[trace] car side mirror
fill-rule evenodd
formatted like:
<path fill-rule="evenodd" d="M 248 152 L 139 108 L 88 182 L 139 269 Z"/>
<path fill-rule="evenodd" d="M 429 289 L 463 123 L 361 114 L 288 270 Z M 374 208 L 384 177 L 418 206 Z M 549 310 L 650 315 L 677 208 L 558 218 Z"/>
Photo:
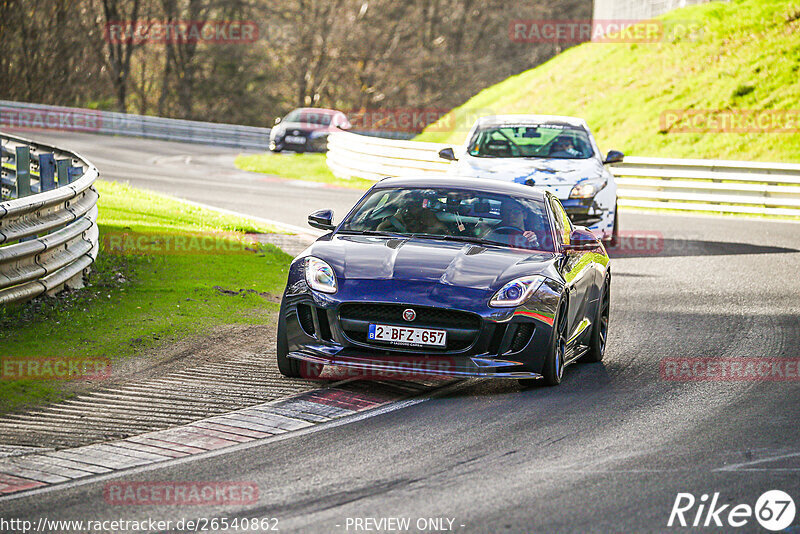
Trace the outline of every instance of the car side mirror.
<path fill-rule="evenodd" d="M 280 123 L 282 120 L 282 118 L 280 117 L 276 117 L 274 120 L 274 124 L 276 125 Z"/>
<path fill-rule="evenodd" d="M 334 229 L 333 218 L 334 214 L 333 210 L 327 209 L 319 210 L 312 213 L 308 216 L 308 224 L 313 227 L 316 228 L 329 231 Z"/>
<path fill-rule="evenodd" d="M 614 150 L 610 150 L 607 155 L 605 160 L 603 163 L 605 164 L 622 163 L 624 158 L 624 154 L 622 152 Z"/>
<path fill-rule="evenodd" d="M 591 250 L 600 247 L 601 244 L 599 239 L 589 230 L 585 227 L 575 227 L 570 235 L 570 243 L 562 246 L 565 251 L 580 251 Z"/>
<path fill-rule="evenodd" d="M 451 161 L 458 161 L 454 153 L 453 148 L 448 147 L 439 151 L 438 154 L 440 158 Z"/>

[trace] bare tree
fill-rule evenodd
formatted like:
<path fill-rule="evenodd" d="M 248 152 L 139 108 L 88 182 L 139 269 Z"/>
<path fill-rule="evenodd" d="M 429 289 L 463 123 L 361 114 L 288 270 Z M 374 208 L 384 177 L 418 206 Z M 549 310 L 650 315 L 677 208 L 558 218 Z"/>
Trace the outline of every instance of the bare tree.
<path fill-rule="evenodd" d="M 557 0 L 547 4 L 537 0 L 183 0 L 5 0 L 0 3 L 0 80 L 0 97 L 38 102 L 133 109 L 168 116 L 261 125 L 294 107 L 310 105 L 344 109 L 407 108 L 447 109 L 460 104 L 483 88 L 543 62 L 562 50 L 558 43 L 518 43 L 509 38 L 509 25 L 516 19 L 590 19 L 592 0 Z M 158 42 L 142 42 L 129 32 L 136 25 L 147 27 L 149 21 L 203 25 L 217 21 L 253 21 L 262 34 L 256 42 L 207 42 L 180 38 L 173 33 Z M 111 22 L 128 32 L 109 33 Z"/>

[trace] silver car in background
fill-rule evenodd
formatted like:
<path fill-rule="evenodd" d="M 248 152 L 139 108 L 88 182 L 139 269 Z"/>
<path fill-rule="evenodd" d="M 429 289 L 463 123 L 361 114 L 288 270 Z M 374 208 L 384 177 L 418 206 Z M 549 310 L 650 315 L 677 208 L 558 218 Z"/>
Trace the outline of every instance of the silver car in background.
<path fill-rule="evenodd" d="M 624 154 L 611 150 L 604 159 L 585 121 L 579 118 L 542 115 L 506 115 L 483 117 L 477 120 L 468 134 L 466 144 L 458 149 L 446 148 L 439 152 L 440 157 L 455 162 L 451 169 L 454 175 L 494 179 L 518 183 L 549 190 L 558 198 L 575 224 L 587 227 L 600 238 L 613 244 L 618 234 L 617 205 L 617 189 L 614 178 L 607 165 L 623 161 Z"/>

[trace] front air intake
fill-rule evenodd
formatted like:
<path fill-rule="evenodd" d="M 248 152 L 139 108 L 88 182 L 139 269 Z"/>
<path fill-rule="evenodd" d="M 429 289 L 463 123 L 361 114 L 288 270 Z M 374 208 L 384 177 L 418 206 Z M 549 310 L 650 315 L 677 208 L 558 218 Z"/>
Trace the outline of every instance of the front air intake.
<path fill-rule="evenodd" d="M 534 331 L 534 323 L 519 323 L 513 335 L 509 350 L 512 354 L 518 352 L 524 349 L 530 341 Z"/>
<path fill-rule="evenodd" d="M 300 324 L 304 332 L 309 336 L 314 337 L 315 335 L 315 329 L 313 316 L 311 306 L 306 304 L 297 304 L 297 312 Z"/>

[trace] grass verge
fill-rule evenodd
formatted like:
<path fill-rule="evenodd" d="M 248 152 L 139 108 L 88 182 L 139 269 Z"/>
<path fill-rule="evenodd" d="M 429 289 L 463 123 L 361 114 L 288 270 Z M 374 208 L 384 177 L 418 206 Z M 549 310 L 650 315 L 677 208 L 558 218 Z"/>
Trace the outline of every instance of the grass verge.
<path fill-rule="evenodd" d="M 237 167 L 246 171 L 263 173 L 289 179 L 318 182 L 340 187 L 346 187 L 356 189 L 365 190 L 374 185 L 373 181 L 358 178 L 348 179 L 342 179 L 334 176 L 327 165 L 325 154 L 314 153 L 300 154 L 280 154 L 266 153 L 251 155 L 239 155 L 235 161 Z"/>
<path fill-rule="evenodd" d="M 269 233 L 275 230 L 247 219 L 223 214 L 186 204 L 171 198 L 115 183 L 99 181 L 96 186 L 100 194 L 99 221 L 101 248 L 87 287 L 60 295 L 58 299 L 43 297 L 27 303 L 0 308 L 0 341 L 2 361 L 19 358 L 35 361 L 40 359 L 107 358 L 111 363 L 111 380 L 114 376 L 114 365 L 132 357 L 147 357 L 148 349 L 161 344 L 195 335 L 222 324 L 256 324 L 271 320 L 278 306 L 275 302 L 282 291 L 291 258 L 274 246 L 255 243 L 246 237 L 248 233 Z M 0 413 L 43 402 L 50 402 L 69 396 L 73 382 L 57 380 L 15 380 L 15 373 L 1 372 L 0 377 Z M 135 236 L 144 238 L 121 250 L 111 246 L 124 236 Z M 211 247 L 196 247 L 203 240 Z"/>
<path fill-rule="evenodd" d="M 795 121 L 793 133 L 679 133 L 661 123 L 662 115 L 672 110 L 784 110 L 796 113 L 800 108 L 800 4 L 795 0 L 736 0 L 729 2 L 712 2 L 673 11 L 659 18 L 670 28 L 689 22 L 700 27 L 700 31 L 656 43 L 586 43 L 567 50 L 544 64 L 489 87 L 426 129 L 416 140 L 461 144 L 476 115 L 530 113 L 570 115 L 585 118 L 603 149 L 618 149 L 629 154 L 655 157 L 741 159 L 800 162 L 800 132 Z"/>

